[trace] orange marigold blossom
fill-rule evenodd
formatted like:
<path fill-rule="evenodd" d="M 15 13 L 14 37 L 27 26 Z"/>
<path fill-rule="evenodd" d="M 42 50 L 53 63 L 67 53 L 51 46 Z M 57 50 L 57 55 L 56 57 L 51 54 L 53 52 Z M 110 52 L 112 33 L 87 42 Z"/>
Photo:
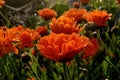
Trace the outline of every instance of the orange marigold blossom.
<path fill-rule="evenodd" d="M 76 19 L 74 20 L 80 22 L 83 18 L 82 19 L 82 15 L 86 13 L 88 11 L 85 9 L 81 9 L 71 8 L 71 9 L 65 12 L 62 16 L 70 17 L 71 18 L 72 17 Z"/>
<path fill-rule="evenodd" d="M 83 4 L 88 4 L 90 0 L 81 0 L 79 1 Z"/>
<path fill-rule="evenodd" d="M 35 31 L 39 33 L 39 35 L 43 36 L 47 34 L 47 27 L 45 26 L 39 26 L 34 30 L 37 30 Z"/>
<path fill-rule="evenodd" d="M 37 40 L 38 38 L 39 40 L 39 36 L 40 37 L 38 32 L 35 30 L 27 28 L 23 28 L 23 26 L 17 26 L 19 27 L 10 28 L 14 30 L 15 33 L 16 31 L 16 33 L 13 39 L 14 42 L 17 42 L 16 46 L 21 49 L 23 49 L 27 47 L 31 48 L 32 46 L 33 48 L 33 41 Z"/>
<path fill-rule="evenodd" d="M 14 31 L 11 30 L 5 27 L 1 27 L 3 28 L 0 28 L 0 57 L 2 57 L 7 54 L 13 51 L 17 54 L 18 54 L 18 51 L 16 47 L 12 44 L 14 42 L 12 40 L 15 35 Z"/>
<path fill-rule="evenodd" d="M 33 47 L 33 45 L 31 37 L 29 33 L 25 31 L 26 32 L 21 33 L 20 36 L 21 45 L 19 47 L 20 49 L 24 49 L 25 47 L 29 47 L 29 48 Z"/>
<path fill-rule="evenodd" d="M 34 30 L 32 30 L 27 28 L 22 32 L 21 33 L 19 36 L 19 39 L 21 43 L 19 47 L 21 49 L 27 48 L 25 47 L 32 48 L 34 46 L 33 41 L 38 39 L 39 37 L 39 33 Z"/>
<path fill-rule="evenodd" d="M 74 18 L 64 17 L 59 17 L 58 19 L 54 18 L 52 20 L 50 24 L 50 30 L 51 28 L 52 32 L 57 33 L 63 33 L 70 34 L 74 32 L 77 33 L 79 32 L 79 25 L 76 25 L 75 19 Z"/>
<path fill-rule="evenodd" d="M 24 31 L 27 31 L 30 35 L 32 40 L 35 40 L 39 39 L 40 35 L 39 36 L 39 32 L 36 31 L 36 30 L 28 28 L 24 29 Z"/>
<path fill-rule="evenodd" d="M 4 6 L 5 2 L 4 0 L 0 0 L 0 6 L 1 8 L 3 4 Z"/>
<path fill-rule="evenodd" d="M 12 40 L 14 42 L 19 41 L 19 37 L 20 33 L 24 30 L 23 26 L 20 25 L 20 26 L 9 28 L 9 30 L 13 31 L 15 35 L 14 36 Z"/>
<path fill-rule="evenodd" d="M 69 61 L 84 48 L 86 47 L 89 42 L 89 39 L 85 36 L 80 36 L 80 35 L 75 33 L 69 34 L 60 33 L 60 34 L 51 33 L 50 35 L 42 37 L 38 42 L 37 45 L 38 50 L 40 50 L 40 53 L 47 58 L 53 60 L 62 62 L 66 62 Z"/>
<path fill-rule="evenodd" d="M 95 38 L 90 39 L 91 42 L 88 44 L 86 48 L 85 47 L 83 53 L 84 51 L 83 56 L 83 57 L 81 58 L 86 59 L 91 56 L 94 57 L 96 54 L 100 49 L 99 43 L 97 39 Z"/>
<path fill-rule="evenodd" d="M 111 15 L 112 14 L 109 14 L 105 11 L 96 10 L 92 12 L 87 12 L 87 13 L 83 15 L 83 18 L 89 22 L 93 22 L 98 26 L 106 26 L 106 21 L 110 19 Z"/>
<path fill-rule="evenodd" d="M 25 28 L 21 25 L 18 26 L 10 28 L 13 29 L 18 32 L 21 31 L 25 30 L 23 29 Z"/>
<path fill-rule="evenodd" d="M 39 16 L 40 16 L 46 19 L 47 20 L 57 16 L 56 10 L 55 12 L 54 10 L 47 8 L 45 8 L 41 10 L 37 10 L 39 11 L 37 12 Z"/>

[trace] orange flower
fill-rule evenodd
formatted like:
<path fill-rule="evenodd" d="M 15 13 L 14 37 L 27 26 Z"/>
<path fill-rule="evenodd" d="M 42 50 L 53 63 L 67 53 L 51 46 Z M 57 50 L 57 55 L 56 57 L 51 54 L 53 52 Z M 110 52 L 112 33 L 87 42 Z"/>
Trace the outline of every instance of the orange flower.
<path fill-rule="evenodd" d="M 14 36 L 12 40 L 14 42 L 16 42 L 16 46 L 20 48 L 20 49 L 24 49 L 25 47 L 29 47 L 29 48 L 33 47 L 33 41 L 38 39 L 39 37 L 39 33 L 35 30 L 27 28 L 23 28 L 23 26 L 17 26 L 19 27 L 14 27 L 9 30 L 12 30 L 13 31 L 15 35 Z"/>
<path fill-rule="evenodd" d="M 21 31 L 25 28 L 21 25 L 20 25 L 16 27 L 14 27 L 10 28 L 13 29 L 18 32 L 19 31 Z"/>
<path fill-rule="evenodd" d="M 89 39 L 85 36 L 81 36 L 75 33 L 69 34 L 65 34 L 63 33 L 59 34 L 51 33 L 50 35 L 42 37 L 38 42 L 37 47 L 41 52 L 42 55 L 49 59 L 57 61 L 61 61 L 61 62 L 65 61 L 69 61 L 78 53 L 84 48 L 86 47 L 89 41 Z"/>
<path fill-rule="evenodd" d="M 45 26 L 40 26 L 36 28 L 36 32 L 40 33 L 39 34 L 39 35 L 44 36 L 46 33 L 47 35 L 47 27 Z"/>
<path fill-rule="evenodd" d="M 20 49 L 24 49 L 25 47 L 29 47 L 29 48 L 33 47 L 32 39 L 30 34 L 26 31 L 25 31 L 21 33 L 20 36 L 21 45 L 19 47 Z"/>
<path fill-rule="evenodd" d="M 100 47 L 98 42 L 97 39 L 93 38 L 92 38 L 90 43 L 88 45 L 84 50 L 83 59 L 86 59 L 91 56 L 95 56 L 95 54 L 99 51 Z"/>
<path fill-rule="evenodd" d="M 90 0 L 80 0 L 81 3 L 86 5 L 87 4 L 88 4 Z"/>
<path fill-rule="evenodd" d="M 15 34 L 13 39 L 12 40 L 13 42 L 17 42 L 20 41 L 19 38 L 20 34 L 24 31 L 24 27 L 22 25 L 18 25 L 20 26 L 10 28 L 9 30 L 13 31 L 14 33 Z"/>
<path fill-rule="evenodd" d="M 120 4 L 120 0 L 117 0 L 119 4 Z"/>
<path fill-rule="evenodd" d="M 56 20 L 55 18 L 53 18 L 51 23 L 50 24 L 50 30 L 51 28 L 52 32 L 57 33 L 63 33 L 70 34 L 74 32 L 77 33 L 79 32 L 79 25 L 76 25 L 75 20 L 74 18 L 65 17 L 61 17 Z"/>
<path fill-rule="evenodd" d="M 23 29 L 25 30 L 22 32 L 27 31 L 31 37 L 32 40 L 37 40 L 40 36 L 39 37 L 39 32 L 38 32 L 35 30 L 29 28 L 25 28 L 27 29 Z"/>
<path fill-rule="evenodd" d="M 38 15 L 39 15 L 47 20 L 57 16 L 57 14 L 54 10 L 47 8 L 45 8 L 41 10 L 38 10 Z"/>
<path fill-rule="evenodd" d="M 93 22 L 98 26 L 106 26 L 106 22 L 111 16 L 111 14 L 109 14 L 105 11 L 94 10 L 96 11 L 85 13 L 87 14 L 83 15 L 83 18 L 89 22 Z"/>
<path fill-rule="evenodd" d="M 4 55 L 9 53 L 13 51 L 17 54 L 18 54 L 18 50 L 16 48 L 12 43 L 12 40 L 14 36 L 15 36 L 14 31 L 11 30 L 6 28 L 7 27 L 3 27 L 1 28 L 0 29 L 0 57 L 3 57 Z"/>
<path fill-rule="evenodd" d="M 4 6 L 5 2 L 4 0 L 0 0 L 0 6 L 1 8 L 3 4 Z"/>
<path fill-rule="evenodd" d="M 82 20 L 82 18 L 83 20 L 82 15 L 86 13 L 88 11 L 85 9 L 81 9 L 71 8 L 71 9 L 67 11 L 62 15 L 65 16 L 70 17 L 71 19 L 71 17 L 75 18 L 75 21 L 79 21 L 78 22 Z"/>

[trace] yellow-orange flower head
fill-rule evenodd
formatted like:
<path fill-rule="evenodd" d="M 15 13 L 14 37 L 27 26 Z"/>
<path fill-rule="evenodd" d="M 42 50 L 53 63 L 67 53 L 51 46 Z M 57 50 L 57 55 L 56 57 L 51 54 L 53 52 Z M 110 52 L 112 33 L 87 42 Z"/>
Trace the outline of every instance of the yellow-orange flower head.
<path fill-rule="evenodd" d="M 69 34 L 62 34 L 64 33 L 59 34 L 51 33 L 50 35 L 42 37 L 38 42 L 37 47 L 40 51 L 41 54 L 47 58 L 51 60 L 53 60 L 63 62 L 69 61 L 78 53 L 84 48 L 86 47 L 89 41 L 89 39 L 85 36 L 81 36 L 75 33 Z"/>
<path fill-rule="evenodd" d="M 92 12 L 89 12 L 83 15 L 83 18 L 89 22 L 93 22 L 98 26 L 106 26 L 106 21 L 110 19 L 111 15 L 112 14 L 109 14 L 105 11 L 96 10 Z"/>
<path fill-rule="evenodd" d="M 50 30 L 51 28 L 52 32 L 57 33 L 63 33 L 70 34 L 74 32 L 77 33 L 79 32 L 79 27 L 78 29 L 79 25 L 76 25 L 75 20 L 74 18 L 64 17 L 59 17 L 58 19 L 54 18 L 52 20 L 50 24 Z"/>
<path fill-rule="evenodd" d="M 54 10 L 47 8 L 45 8 L 41 10 L 38 10 L 38 15 L 46 19 L 46 20 L 51 19 L 57 16 L 56 10 L 55 12 Z"/>

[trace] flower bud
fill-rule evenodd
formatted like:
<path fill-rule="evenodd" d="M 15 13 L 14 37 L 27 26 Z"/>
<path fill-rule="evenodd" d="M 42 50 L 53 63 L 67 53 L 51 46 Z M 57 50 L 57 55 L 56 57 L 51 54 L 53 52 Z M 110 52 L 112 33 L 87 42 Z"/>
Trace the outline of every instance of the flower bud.
<path fill-rule="evenodd" d="M 76 8 L 79 8 L 80 5 L 79 2 L 73 2 L 73 6 Z"/>
<path fill-rule="evenodd" d="M 85 30 L 88 31 L 93 31 L 97 29 L 97 27 L 95 23 L 91 22 L 88 22 L 90 23 L 85 24 Z"/>
<path fill-rule="evenodd" d="M 31 58 L 30 57 L 27 52 L 26 52 L 22 54 L 22 62 L 26 62 L 25 63 L 29 62 Z"/>
<path fill-rule="evenodd" d="M 90 0 L 80 0 L 80 1 L 83 5 L 87 5 L 88 4 Z"/>

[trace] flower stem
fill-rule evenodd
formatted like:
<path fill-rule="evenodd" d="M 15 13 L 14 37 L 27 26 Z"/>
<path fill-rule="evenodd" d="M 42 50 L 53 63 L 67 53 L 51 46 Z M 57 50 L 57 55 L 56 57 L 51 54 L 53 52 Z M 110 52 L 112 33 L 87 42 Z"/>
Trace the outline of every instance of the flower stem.
<path fill-rule="evenodd" d="M 9 18 L 8 20 L 0 10 L 0 15 L 2 16 L 5 21 L 6 19 L 7 24 L 6 22 L 7 27 L 11 24 Z"/>
<path fill-rule="evenodd" d="M 68 70 L 66 62 L 63 63 L 64 75 L 64 80 L 70 80 L 68 73 Z"/>

